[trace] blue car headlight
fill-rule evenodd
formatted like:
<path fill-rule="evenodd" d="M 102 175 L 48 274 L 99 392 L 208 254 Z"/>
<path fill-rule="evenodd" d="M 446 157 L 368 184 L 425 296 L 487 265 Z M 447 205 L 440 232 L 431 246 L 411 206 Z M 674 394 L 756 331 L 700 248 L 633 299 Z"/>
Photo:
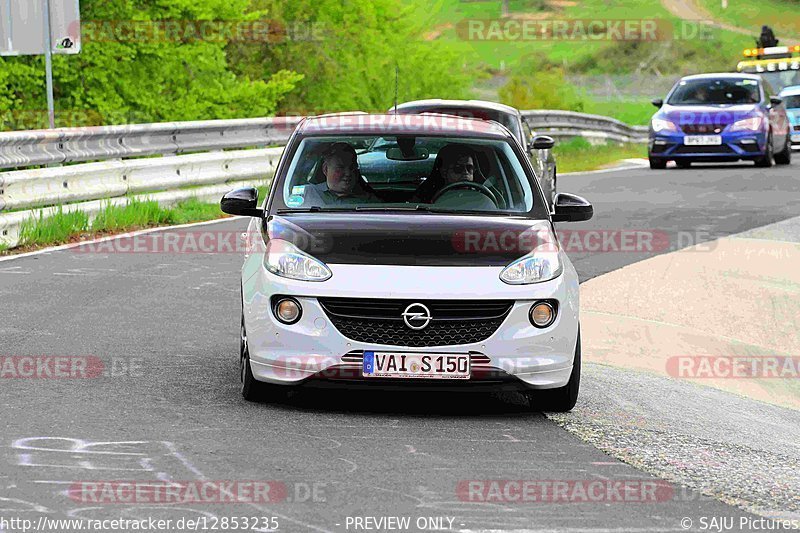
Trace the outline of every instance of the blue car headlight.
<path fill-rule="evenodd" d="M 745 131 L 756 132 L 761 131 L 765 123 L 764 117 L 759 115 L 740 120 L 733 123 L 730 127 L 730 132 L 739 131 Z"/>
<path fill-rule="evenodd" d="M 665 119 L 657 118 L 653 118 L 651 122 L 651 126 L 654 132 L 668 131 L 677 132 L 680 130 L 675 123 L 671 121 Z"/>

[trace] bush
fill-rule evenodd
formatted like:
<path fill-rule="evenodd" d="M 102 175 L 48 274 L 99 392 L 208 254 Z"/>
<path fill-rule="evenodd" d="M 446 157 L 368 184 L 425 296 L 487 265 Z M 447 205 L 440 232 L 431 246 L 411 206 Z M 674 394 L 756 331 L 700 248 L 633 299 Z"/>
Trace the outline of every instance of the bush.
<path fill-rule="evenodd" d="M 231 70 L 226 55 L 226 42 L 221 39 L 179 38 L 153 38 L 135 39 L 132 34 L 112 31 L 121 22 L 224 20 L 240 20 L 247 17 L 258 17 L 258 12 L 246 16 L 249 0 L 142 0 L 135 2 L 124 0 L 84 0 L 81 4 L 83 24 L 89 29 L 85 29 L 82 53 L 75 56 L 56 55 L 53 60 L 57 117 L 62 116 L 61 125 L 86 125 L 264 116 L 274 114 L 280 101 L 291 91 L 302 77 L 288 69 L 266 67 L 258 78 L 239 77 Z M 12 125 L 17 128 L 37 128 L 46 124 L 46 97 L 44 87 L 44 62 L 40 56 L 0 58 L 0 118 L 10 110 L 12 116 L 24 117 Z M 65 118 L 75 119 L 76 123 L 64 124 Z"/>
<path fill-rule="evenodd" d="M 501 102 L 520 109 L 556 109 L 576 111 L 583 111 L 585 106 L 584 101 L 573 86 L 566 82 L 563 71 L 559 68 L 541 64 L 537 65 L 520 67 L 520 71 L 534 73 L 525 75 L 515 74 L 498 92 Z"/>
<path fill-rule="evenodd" d="M 266 67 L 290 69 L 304 75 L 298 86 L 280 105 L 281 111 L 299 113 L 344 111 L 348 110 L 385 111 L 394 103 L 395 87 L 395 65 L 399 70 L 398 98 L 400 102 L 428 97 L 451 98 L 466 98 L 472 80 L 464 59 L 458 55 L 453 42 L 423 40 L 426 18 L 421 3 L 405 3 L 401 0 L 300 0 L 289 2 L 282 0 L 254 0 L 254 7 L 269 13 L 270 17 L 289 27 L 301 23 L 314 29 L 312 40 L 293 40 L 262 46 L 245 43 L 234 43 L 228 48 L 240 74 L 255 78 L 261 76 Z"/>

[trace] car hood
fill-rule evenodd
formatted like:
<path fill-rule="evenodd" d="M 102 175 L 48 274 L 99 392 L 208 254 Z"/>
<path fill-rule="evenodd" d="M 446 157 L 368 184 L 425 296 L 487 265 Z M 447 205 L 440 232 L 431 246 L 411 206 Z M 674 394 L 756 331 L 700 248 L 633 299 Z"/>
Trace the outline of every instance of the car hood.
<path fill-rule="evenodd" d="M 723 125 L 724 126 L 749 117 L 758 114 L 758 104 L 744 104 L 742 105 L 716 106 L 688 105 L 686 106 L 679 106 L 665 105 L 657 115 L 658 117 L 672 121 L 679 126 L 705 124 Z"/>
<path fill-rule="evenodd" d="M 539 245 L 550 251 L 558 250 L 557 241 L 553 235 L 549 221 L 510 216 L 465 216 L 423 213 L 323 213 L 318 212 L 271 216 L 264 224 L 265 240 L 279 239 L 290 242 L 305 252 L 328 264 L 397 265 L 422 266 L 504 266 L 528 253 Z"/>

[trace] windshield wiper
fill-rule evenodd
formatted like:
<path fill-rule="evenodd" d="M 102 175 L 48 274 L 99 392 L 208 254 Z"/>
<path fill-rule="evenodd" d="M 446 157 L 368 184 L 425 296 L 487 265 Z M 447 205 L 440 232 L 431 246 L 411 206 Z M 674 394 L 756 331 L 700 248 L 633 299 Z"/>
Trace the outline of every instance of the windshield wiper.
<path fill-rule="evenodd" d="M 323 208 L 316 206 L 306 208 L 284 209 L 278 209 L 277 214 L 301 213 L 304 212 L 315 212 L 322 211 Z"/>
<path fill-rule="evenodd" d="M 446 208 L 432 209 L 427 210 L 433 213 L 452 214 L 452 215 L 469 214 L 491 216 L 506 216 L 520 213 L 505 211 L 493 211 L 469 209 L 448 209 Z"/>
<path fill-rule="evenodd" d="M 366 205 L 364 206 L 357 206 L 355 209 L 358 211 L 421 211 L 430 212 L 431 208 L 428 206 L 419 204 L 414 206 L 403 206 L 387 207 Z"/>
<path fill-rule="evenodd" d="M 307 208 L 280 209 L 275 213 L 280 214 L 304 213 L 313 212 L 351 212 L 356 210 L 358 208 L 350 207 L 330 207 L 312 206 Z"/>

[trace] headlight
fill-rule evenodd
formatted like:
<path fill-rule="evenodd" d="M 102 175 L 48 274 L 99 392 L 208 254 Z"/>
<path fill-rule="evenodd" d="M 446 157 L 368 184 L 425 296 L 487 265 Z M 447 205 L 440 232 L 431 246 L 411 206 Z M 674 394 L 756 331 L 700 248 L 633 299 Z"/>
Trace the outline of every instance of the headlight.
<path fill-rule="evenodd" d="M 289 242 L 278 239 L 268 241 L 264 262 L 265 267 L 274 274 L 286 278 L 304 281 L 325 281 L 331 277 L 332 273 L 325 264 L 305 253 Z"/>
<path fill-rule="evenodd" d="M 556 243 L 545 243 L 535 249 L 529 254 L 509 264 L 500 274 L 500 278 L 503 282 L 514 285 L 532 284 L 551 280 L 559 276 L 562 271 L 562 265 L 560 261 Z"/>
<path fill-rule="evenodd" d="M 668 120 L 657 118 L 653 118 L 651 122 L 652 128 L 654 132 L 659 132 L 663 130 L 672 131 L 678 132 L 678 127 L 672 122 Z"/>
<path fill-rule="evenodd" d="M 732 124 L 729 131 L 759 131 L 762 127 L 764 123 L 763 117 L 759 116 L 755 116 L 746 119 L 740 120 Z"/>

